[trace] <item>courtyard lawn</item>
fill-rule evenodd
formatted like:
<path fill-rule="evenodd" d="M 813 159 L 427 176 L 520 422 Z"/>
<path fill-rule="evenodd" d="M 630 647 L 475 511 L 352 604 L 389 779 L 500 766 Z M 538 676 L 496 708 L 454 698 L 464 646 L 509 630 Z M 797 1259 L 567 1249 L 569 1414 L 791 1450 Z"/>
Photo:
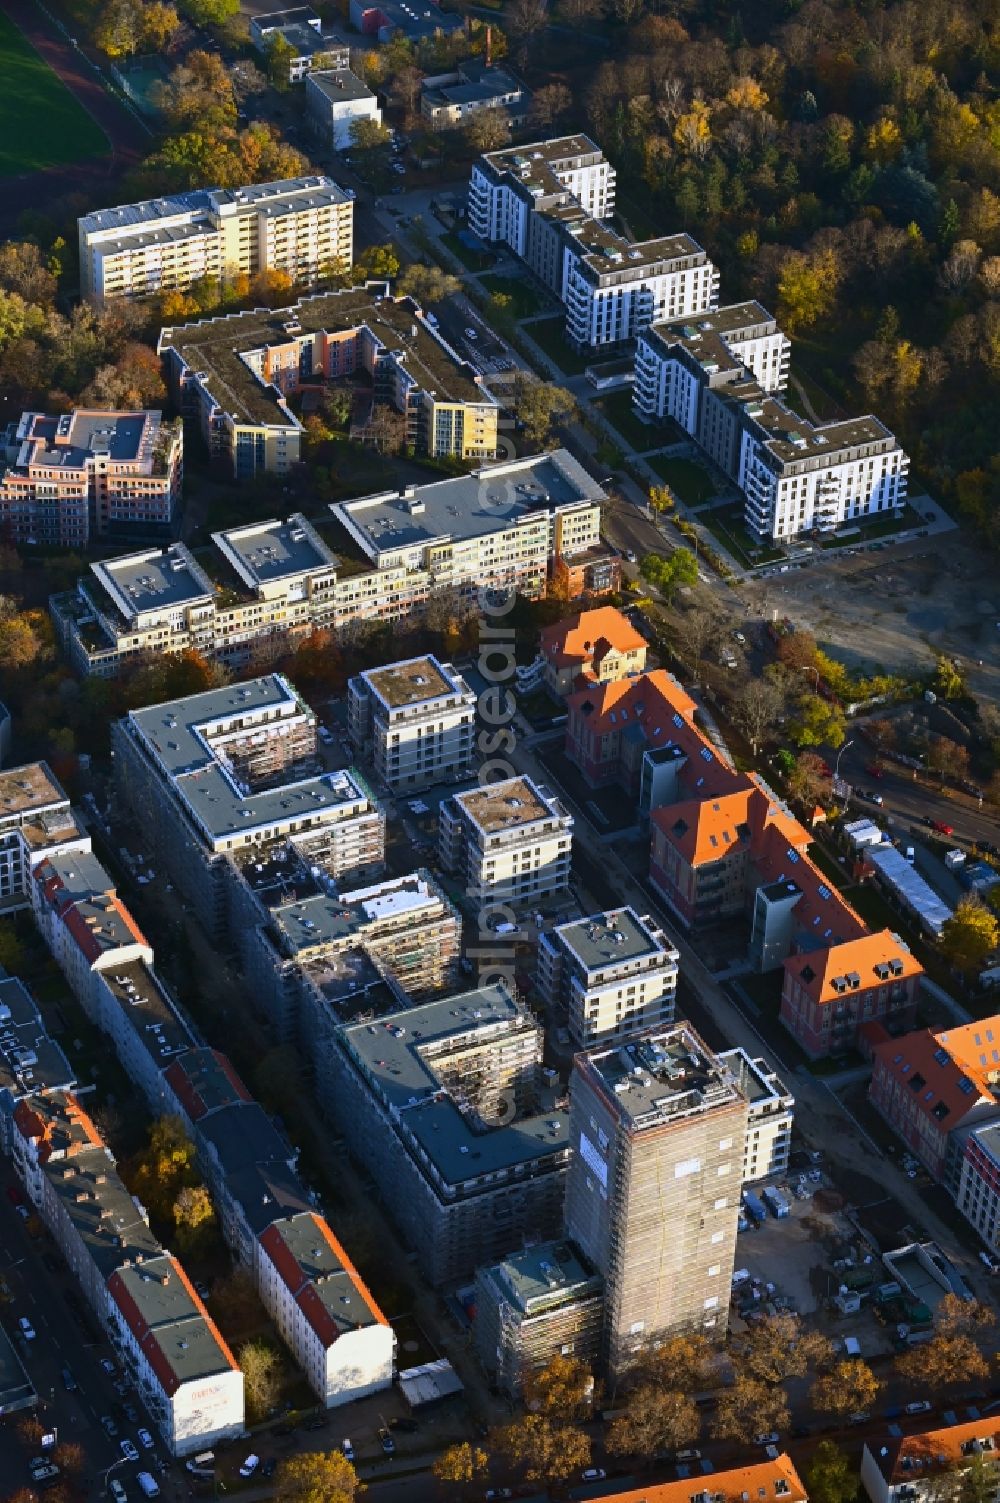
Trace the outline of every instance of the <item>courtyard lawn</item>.
<path fill-rule="evenodd" d="M 661 455 L 651 455 L 646 458 L 646 462 L 668 485 L 682 502 L 689 506 L 698 506 L 712 498 L 716 493 L 715 486 L 707 470 L 696 462 L 682 458 L 673 458 Z"/>
<path fill-rule="evenodd" d="M 593 359 L 574 350 L 565 337 L 565 314 L 561 313 L 551 318 L 535 321 L 525 326 L 523 331 L 544 353 L 550 357 L 564 374 L 571 375 L 582 374 Z"/>
<path fill-rule="evenodd" d="M 697 519 L 727 550 L 739 565 L 750 568 L 785 557 L 783 550 L 758 546 L 743 522 L 743 507 L 738 506 L 706 509 L 698 513 Z"/>
<path fill-rule="evenodd" d="M 110 146 L 102 130 L 7 17 L 0 12 L 0 178 L 18 176 L 79 161 L 106 153 Z"/>
<path fill-rule="evenodd" d="M 494 274 L 488 274 L 480 277 L 480 285 L 490 294 L 499 293 L 507 296 L 511 299 L 510 312 L 516 320 L 527 318 L 542 312 L 547 305 L 536 288 L 522 279 Z"/>
<path fill-rule="evenodd" d="M 670 422 L 646 424 L 641 421 L 634 410 L 631 387 L 609 394 L 595 404 L 626 442 L 638 453 L 684 437 L 683 433 Z"/>
<path fill-rule="evenodd" d="M 472 247 L 465 244 L 456 232 L 450 231 L 440 237 L 441 242 L 469 271 L 478 272 L 486 270 L 494 264 L 496 257 L 487 252 L 480 252 Z"/>

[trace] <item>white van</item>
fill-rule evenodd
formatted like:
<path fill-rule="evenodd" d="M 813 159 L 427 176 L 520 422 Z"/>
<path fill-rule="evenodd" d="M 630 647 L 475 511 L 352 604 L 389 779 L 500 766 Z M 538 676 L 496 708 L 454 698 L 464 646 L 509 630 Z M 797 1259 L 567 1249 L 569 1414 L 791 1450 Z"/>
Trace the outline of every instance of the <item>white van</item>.
<path fill-rule="evenodd" d="M 152 1474 L 146 1471 L 142 1471 L 137 1474 L 137 1480 L 144 1497 L 151 1499 L 160 1496 L 160 1489 Z"/>

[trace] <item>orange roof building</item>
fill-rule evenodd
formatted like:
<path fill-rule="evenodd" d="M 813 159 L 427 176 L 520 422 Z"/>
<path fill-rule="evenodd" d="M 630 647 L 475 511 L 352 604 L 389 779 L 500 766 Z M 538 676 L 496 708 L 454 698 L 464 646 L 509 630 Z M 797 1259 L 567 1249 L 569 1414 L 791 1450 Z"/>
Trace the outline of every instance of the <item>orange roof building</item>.
<path fill-rule="evenodd" d="M 946 1472 L 959 1473 L 978 1458 L 993 1471 L 1000 1456 L 1000 1427 L 995 1416 L 906 1435 L 896 1434 L 866 1441 L 862 1452 L 861 1481 L 871 1503 L 902 1503 L 907 1500 L 923 1503 L 940 1497 L 940 1476 Z"/>
<path fill-rule="evenodd" d="M 920 1030 L 876 1044 L 873 1049 L 873 1072 L 869 1095 L 871 1102 L 900 1138 L 935 1178 L 943 1178 L 951 1144 L 955 1141 L 955 1158 L 959 1156 L 958 1144 L 952 1135 L 959 1129 L 1000 1119 L 1000 1015 L 945 1030 Z"/>
<path fill-rule="evenodd" d="M 395 1334 L 346 1253 L 323 1218 L 313 1213 L 304 1213 L 270 1224 L 258 1238 L 263 1267 L 259 1286 L 267 1306 L 303 1369 L 310 1375 L 328 1408 L 347 1403 L 381 1390 L 392 1383 L 395 1353 Z"/>
<path fill-rule="evenodd" d="M 581 612 L 542 630 L 540 651 L 545 661 L 545 680 L 553 694 L 564 696 L 585 682 L 608 682 L 642 672 L 646 665 L 647 641 L 618 609 L 606 606 Z"/>
<path fill-rule="evenodd" d="M 713 1473 L 708 1477 L 647 1484 L 634 1489 L 589 1495 L 593 1503 L 691 1503 L 692 1497 L 702 1497 L 724 1503 L 808 1503 L 808 1493 L 789 1456 L 783 1453 L 774 1459 Z"/>
<path fill-rule="evenodd" d="M 736 771 L 725 752 L 709 740 L 696 723 L 696 703 L 669 673 L 659 669 L 630 679 L 584 686 L 567 699 L 566 753 L 593 786 L 618 785 L 638 796 L 639 814 L 651 822 L 650 880 L 682 923 L 693 927 L 751 914 L 750 956 L 761 972 L 785 967 L 780 1018 L 811 1057 L 817 1058 L 855 1043 L 859 1027 L 875 1018 L 888 1021 L 897 1032 L 912 1023 L 921 968 L 899 937 L 887 929 L 876 935 L 809 857 L 810 834 L 757 774 Z"/>

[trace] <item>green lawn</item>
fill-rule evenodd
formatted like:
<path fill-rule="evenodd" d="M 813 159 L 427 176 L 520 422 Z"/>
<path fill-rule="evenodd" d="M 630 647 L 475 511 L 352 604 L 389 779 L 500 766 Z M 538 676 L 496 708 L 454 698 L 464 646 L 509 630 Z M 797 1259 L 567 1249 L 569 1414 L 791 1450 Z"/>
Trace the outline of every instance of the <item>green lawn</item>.
<path fill-rule="evenodd" d="M 853 525 L 860 528 L 860 535 L 855 534 L 842 538 L 831 538 L 822 541 L 821 546 L 827 548 L 858 546 L 916 528 L 921 520 L 918 514 L 909 506 L 905 506 L 902 518 L 897 521 L 893 515 L 883 516 L 878 520 L 869 522 L 860 517 Z"/>
<path fill-rule="evenodd" d="M 451 231 L 439 237 L 441 241 L 466 268 L 474 272 L 478 272 L 486 270 L 494 264 L 496 258 L 491 254 L 478 252 L 464 244 L 456 232 Z"/>
<path fill-rule="evenodd" d="M 582 374 L 593 361 L 593 355 L 582 355 L 572 348 L 564 336 L 565 314 L 560 314 L 548 319 L 544 319 L 528 324 L 522 331 L 553 360 L 561 371 L 569 375 Z"/>
<path fill-rule="evenodd" d="M 537 290 L 529 283 L 519 278 L 490 274 L 480 277 L 480 284 L 489 294 L 498 293 L 508 296 L 511 300 L 510 311 L 515 319 L 523 319 L 542 312 L 548 305 Z"/>
<path fill-rule="evenodd" d="M 667 483 L 683 503 L 690 506 L 700 505 L 717 493 L 708 471 L 696 462 L 682 458 L 672 458 L 661 455 L 652 455 L 645 460 Z"/>
<path fill-rule="evenodd" d="M 708 508 L 698 513 L 697 521 L 714 535 L 740 565 L 747 568 L 774 561 L 785 556 L 782 550 L 759 547 L 743 523 L 743 507 Z"/>
<path fill-rule="evenodd" d="M 108 152 L 110 146 L 102 130 L 57 77 L 9 19 L 0 12 L 0 178 L 17 176 L 82 160 Z"/>
<path fill-rule="evenodd" d="M 622 437 L 639 453 L 685 436 L 673 424 L 643 423 L 634 411 L 630 387 L 608 395 L 595 404 Z"/>

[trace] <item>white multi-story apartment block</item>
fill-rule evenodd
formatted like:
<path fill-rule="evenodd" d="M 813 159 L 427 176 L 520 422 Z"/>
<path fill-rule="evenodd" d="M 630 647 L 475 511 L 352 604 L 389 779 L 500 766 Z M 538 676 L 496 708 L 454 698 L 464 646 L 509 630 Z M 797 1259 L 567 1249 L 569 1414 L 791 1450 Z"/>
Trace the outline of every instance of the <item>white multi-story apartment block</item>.
<path fill-rule="evenodd" d="M 78 219 L 81 295 L 95 301 L 118 297 L 144 297 L 172 290 L 184 291 L 201 278 L 255 274 L 267 270 L 286 271 L 295 286 L 315 285 L 333 263 L 350 266 L 353 259 L 353 196 L 324 176 L 312 176 L 232 189 L 202 189 L 97 211 Z"/>
<path fill-rule="evenodd" d="M 376 94 L 345 64 L 335 68 L 311 71 L 306 81 L 306 106 L 309 117 L 324 143 L 339 151 L 347 150 L 355 143 L 352 128 L 356 122 L 367 120 L 376 125 L 381 124 L 382 114 Z"/>
<path fill-rule="evenodd" d="M 117 1175 L 114 1159 L 74 1096 L 58 1094 L 21 1101 L 15 1110 L 12 1160 L 30 1199 L 56 1241 L 103 1330 L 110 1333 L 113 1349 L 129 1374 L 172 1456 L 188 1455 L 244 1433 L 244 1376 L 182 1268 L 151 1233 L 143 1212 Z"/>
<path fill-rule="evenodd" d="M 280 1333 L 327 1409 L 342 1405 L 391 1387 L 394 1374 L 395 1334 L 337 1239 L 321 1216 L 305 1212 L 273 1223 L 259 1236 L 260 1268 L 258 1287 L 264 1304 Z"/>
<path fill-rule="evenodd" d="M 635 1034 L 671 1024 L 674 1019 L 679 954 L 662 931 L 648 916 L 639 916 L 631 907 L 624 907 L 563 924 L 539 937 L 537 987 L 543 1000 L 566 1008 L 570 1036 L 580 1049 L 626 1039 Z"/>
<path fill-rule="evenodd" d="M 748 1103 L 748 1113 L 743 1182 L 747 1184 L 788 1173 L 794 1112 L 794 1098 L 777 1074 L 769 1069 L 764 1059 L 751 1056 L 745 1049 L 740 1047 L 719 1053 L 718 1060 L 728 1067 Z"/>
<path fill-rule="evenodd" d="M 502 923 L 508 911 L 531 905 L 566 891 L 570 877 L 573 819 L 554 796 L 527 777 L 517 776 L 457 794 L 439 806 L 439 858 L 444 869 L 457 875 L 467 901 L 482 915 L 494 912 Z"/>
<path fill-rule="evenodd" d="M 506 243 L 567 307 L 566 331 L 569 339 L 580 347 L 597 347 L 626 340 L 660 319 L 698 314 L 716 306 L 720 275 L 701 247 L 688 234 L 675 234 L 634 245 L 603 223 L 614 210 L 615 171 L 592 140 L 581 134 L 485 154 L 472 168 L 468 199 L 469 227 L 485 241 Z"/>
<path fill-rule="evenodd" d="M 44 761 L 0 770 L 0 914 L 31 905 L 31 875 L 34 867 L 48 855 L 64 851 L 89 851 L 90 838 L 78 823 L 65 793 Z"/>
<path fill-rule="evenodd" d="M 404 417 L 405 440 L 430 457 L 492 458 L 497 446 L 498 406 L 479 371 L 463 359 L 425 318 L 413 299 L 391 297 L 388 282 L 367 281 L 363 286 L 309 296 L 282 310 L 256 309 L 161 330 L 158 347 L 178 407 L 198 421 L 211 455 L 229 462 L 237 480 L 266 471 L 285 472 L 301 458 L 302 425 L 287 400 L 306 384 L 363 374 L 370 378 L 374 400 L 392 407 Z"/>
<path fill-rule="evenodd" d="M 481 590 L 514 588 L 534 599 L 545 594 L 550 577 L 562 571 L 594 594 L 614 583 L 614 553 L 600 540 L 600 505 L 605 493 L 567 451 L 559 450 L 453 478 L 333 505 L 329 521 L 311 524 L 299 514 L 214 534 L 212 549 L 199 550 L 197 560 L 182 543 L 95 563 L 74 590 L 51 597 L 50 608 L 60 640 L 80 672 L 110 676 L 148 656 L 190 650 L 237 665 L 314 629 L 339 629 L 356 620 L 398 621 L 423 608 L 436 590 L 458 593 L 463 608 L 473 608 Z"/>
<path fill-rule="evenodd" d="M 672 417 L 745 494 L 745 523 L 759 539 L 785 542 L 810 531 L 825 532 L 900 508 L 906 499 L 908 458 L 890 431 L 875 417 L 814 424 L 790 410 L 779 395 L 786 387 L 790 345 L 773 318 L 759 303 L 749 302 L 723 307 L 692 320 L 667 321 L 644 330 L 638 338 L 633 404 L 646 421 Z"/>
<path fill-rule="evenodd" d="M 26 412 L 6 429 L 0 468 L 0 530 L 10 542 L 78 547 L 121 528 L 158 535 L 170 529 L 180 503 L 183 479 L 183 427 L 179 421 L 163 422 L 160 411 L 76 410 L 58 415 Z"/>
<path fill-rule="evenodd" d="M 570 1082 L 570 1134 L 573 1153 L 567 1185 L 564 1230 L 606 1280 L 603 1352 L 612 1378 L 620 1377 L 655 1342 L 686 1331 L 704 1331 L 721 1340 L 727 1328 L 738 1222 L 748 1105 L 729 1069 L 710 1052 L 688 1023 L 609 1049 L 577 1054 Z"/>
<path fill-rule="evenodd" d="M 113 727 L 117 790 L 141 820 L 149 849 L 165 864 L 178 888 L 196 905 L 202 924 L 219 938 L 230 929 L 228 874 L 231 859 L 290 837 L 323 834 L 327 839 L 325 863 L 331 877 L 339 881 L 381 859 L 382 817 L 357 775 L 345 770 L 323 773 L 318 770 L 315 715 L 281 675 L 272 675 L 132 712 Z"/>
<path fill-rule="evenodd" d="M 475 694 L 450 664 L 443 664 L 430 655 L 364 671 L 348 684 L 348 725 L 352 741 L 361 754 L 370 759 L 379 778 L 392 790 L 415 790 L 467 774 L 472 764 L 474 746 Z"/>

